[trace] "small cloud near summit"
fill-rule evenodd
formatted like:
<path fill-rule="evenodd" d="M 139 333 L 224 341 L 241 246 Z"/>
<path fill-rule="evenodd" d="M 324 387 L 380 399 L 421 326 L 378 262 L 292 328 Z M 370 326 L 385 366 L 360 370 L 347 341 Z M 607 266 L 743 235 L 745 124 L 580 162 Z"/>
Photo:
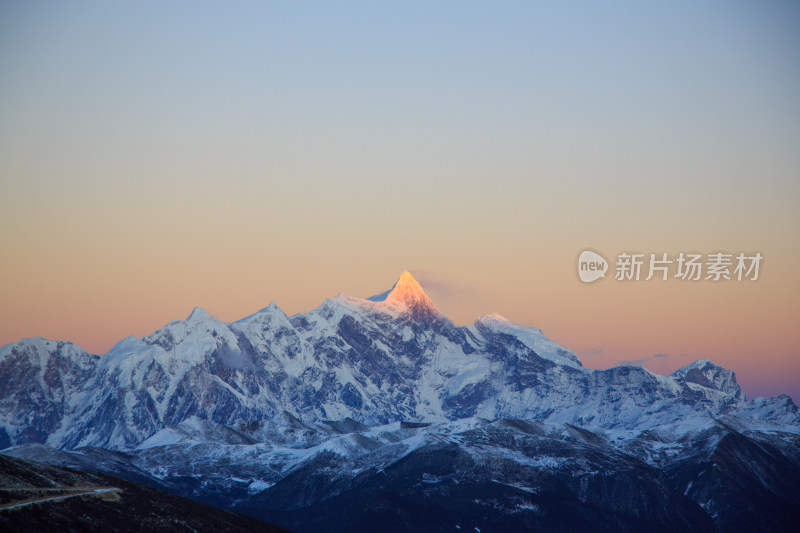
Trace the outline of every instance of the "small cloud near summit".
<path fill-rule="evenodd" d="M 656 359 L 665 359 L 670 357 L 670 354 L 664 353 L 656 353 L 656 354 L 638 359 L 632 360 L 622 360 L 617 364 L 623 365 L 644 366 L 648 361 L 652 361 Z"/>
<path fill-rule="evenodd" d="M 421 269 L 413 269 L 410 272 L 427 293 L 431 295 L 434 300 L 446 304 L 467 301 L 474 303 L 480 301 L 480 292 L 476 286 L 471 284 L 450 280 L 436 271 Z"/>
<path fill-rule="evenodd" d="M 621 366 L 642 366 L 644 363 L 646 359 L 644 358 L 640 358 L 642 359 L 630 360 L 623 360 L 618 363 Z"/>
<path fill-rule="evenodd" d="M 604 352 L 604 348 L 601 346 L 594 346 L 596 347 L 591 347 L 584 350 L 577 352 L 582 357 L 588 357 L 602 355 Z"/>

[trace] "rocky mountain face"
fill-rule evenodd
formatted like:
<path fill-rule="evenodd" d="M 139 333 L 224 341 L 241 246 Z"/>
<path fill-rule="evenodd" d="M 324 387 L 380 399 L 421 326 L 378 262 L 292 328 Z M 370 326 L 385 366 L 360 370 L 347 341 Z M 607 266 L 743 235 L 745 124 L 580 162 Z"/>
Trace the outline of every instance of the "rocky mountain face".
<path fill-rule="evenodd" d="M 103 356 L 92 355 L 69 343 L 29 339 L 0 348 L 0 447 L 16 446 L 3 453 L 54 464 L 77 464 L 167 489 L 212 504 L 241 511 L 296 530 L 351 530 L 381 524 L 381 529 L 508 529 L 667 531 L 729 527 L 759 518 L 768 507 L 776 531 L 798 517 L 800 487 L 800 414 L 788 396 L 745 400 L 732 371 L 702 359 L 664 377 L 632 365 L 597 371 L 584 368 L 575 354 L 547 339 L 540 330 L 516 325 L 498 315 L 483 316 L 468 326 L 457 326 L 438 310 L 411 275 L 405 272 L 391 290 L 366 300 L 340 294 L 310 312 L 287 317 L 275 304 L 235 323 L 222 323 L 197 307 L 185 321 L 173 321 L 147 337 L 124 339 Z"/>
<path fill-rule="evenodd" d="M 702 416 L 640 432 L 588 430 L 571 425 L 505 418 L 490 421 L 478 417 L 434 424 L 397 422 L 369 428 L 351 420 L 310 424 L 284 419 L 282 438 L 249 444 L 226 428 L 193 418 L 144 442 L 138 449 L 125 452 L 91 448 L 63 451 L 41 445 L 21 445 L 3 452 L 19 458 L 84 469 L 99 470 L 251 516 L 297 531 L 521 531 L 794 531 L 800 515 L 800 437 L 780 426 L 764 424 L 752 430 L 737 417 L 713 418 Z"/>

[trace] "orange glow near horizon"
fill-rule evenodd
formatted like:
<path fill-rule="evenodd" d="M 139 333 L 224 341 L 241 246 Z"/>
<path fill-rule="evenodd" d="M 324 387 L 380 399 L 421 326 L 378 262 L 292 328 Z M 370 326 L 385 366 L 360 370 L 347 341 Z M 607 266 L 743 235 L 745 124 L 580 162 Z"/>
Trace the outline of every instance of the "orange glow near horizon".
<path fill-rule="evenodd" d="M 547 336 L 577 353 L 586 367 L 607 368 L 627 361 L 645 366 L 658 373 L 665 374 L 704 356 L 735 371 L 747 394 L 793 393 L 798 377 L 796 346 L 800 345 L 800 334 L 792 325 L 791 314 L 799 311 L 783 285 L 770 278 L 777 273 L 766 270 L 762 279 L 749 285 L 739 282 L 689 284 L 676 280 L 622 283 L 609 279 L 590 286 L 581 284 L 574 276 L 574 266 L 569 262 L 553 280 L 480 277 L 471 283 L 469 279 L 449 280 L 429 270 L 418 271 L 417 278 L 438 307 L 458 324 L 469 324 L 480 315 L 498 312 L 515 322 L 541 328 Z M 235 321 L 275 301 L 289 314 L 306 312 L 322 303 L 324 297 L 313 294 L 319 285 L 328 285 L 326 298 L 343 291 L 365 298 L 391 288 L 392 278 L 383 281 L 383 286 L 373 284 L 374 274 L 349 278 L 354 289 L 335 285 L 333 279 L 309 279 L 309 283 L 283 287 L 280 278 L 268 277 L 260 290 L 251 290 L 249 285 L 258 286 L 255 279 L 233 280 L 208 286 L 209 279 L 198 273 L 181 277 L 182 284 L 155 283 L 138 295 L 133 287 L 95 292 L 75 284 L 54 285 L 51 297 L 37 302 L 23 291 L 6 291 L 5 296 L 16 297 L 21 304 L 2 319 L 3 344 L 28 336 L 41 336 L 61 340 L 71 340 L 91 352 L 102 354 L 127 335 L 145 336 L 171 320 L 185 318 L 197 303 L 223 321 Z M 128 304 L 107 307 L 109 299 Z M 271 298 L 265 293 L 273 286 L 277 297 Z M 768 370 L 762 363 L 769 360 Z"/>

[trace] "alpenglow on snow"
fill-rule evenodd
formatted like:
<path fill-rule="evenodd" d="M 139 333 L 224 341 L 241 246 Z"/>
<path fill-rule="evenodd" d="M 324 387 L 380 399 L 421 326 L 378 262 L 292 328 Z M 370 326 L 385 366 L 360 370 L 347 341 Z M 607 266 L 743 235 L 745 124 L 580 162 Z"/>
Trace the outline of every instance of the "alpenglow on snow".
<path fill-rule="evenodd" d="M 497 314 L 482 316 L 469 326 L 457 326 L 439 311 L 411 274 L 405 271 L 390 290 L 365 300 L 342 293 L 309 312 L 288 316 L 274 303 L 252 315 L 232 323 L 223 323 L 196 307 L 186 320 L 174 321 L 144 338 L 127 337 L 102 356 L 90 354 L 72 343 L 30 338 L 0 348 L 0 448 L 23 443 L 43 443 L 63 449 L 91 446 L 130 450 L 161 431 L 197 419 L 233 428 L 255 423 L 268 425 L 286 415 L 305 422 L 348 419 L 369 426 L 399 421 L 433 423 L 476 417 L 492 420 L 507 417 L 607 430 L 642 430 L 689 418 L 726 415 L 785 425 L 800 425 L 797 409 L 787 396 L 746 401 L 733 372 L 704 359 L 663 377 L 640 367 L 625 366 L 602 370 L 584 369 L 575 353 L 547 339 L 539 329 L 517 325 Z"/>

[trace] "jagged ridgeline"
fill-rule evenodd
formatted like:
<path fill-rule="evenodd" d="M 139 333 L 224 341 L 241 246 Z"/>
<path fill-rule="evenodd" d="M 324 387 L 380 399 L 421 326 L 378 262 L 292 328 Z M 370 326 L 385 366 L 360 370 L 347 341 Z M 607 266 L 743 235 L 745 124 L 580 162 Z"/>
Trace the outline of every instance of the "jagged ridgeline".
<path fill-rule="evenodd" d="M 606 530 L 674 530 L 748 524 L 769 508 L 776 531 L 794 519 L 800 492 L 799 414 L 789 396 L 746 400 L 732 371 L 703 359 L 664 377 L 632 365 L 597 371 L 584 368 L 575 353 L 547 339 L 539 329 L 517 325 L 496 314 L 481 317 L 469 326 L 457 326 L 437 309 L 411 274 L 405 272 L 390 290 L 366 300 L 340 294 L 308 313 L 288 316 L 274 304 L 242 320 L 224 324 L 197 307 L 186 320 L 172 322 L 147 337 L 127 337 L 102 356 L 89 354 L 71 343 L 32 338 L 0 349 L 0 448 L 18 457 L 103 471 L 151 484 L 209 503 L 239 510 L 296 530 L 347 530 L 369 524 L 414 528 L 495 526 L 513 529 L 565 527 L 579 530 L 595 518 L 610 524 Z M 571 513 L 573 522 L 553 522 L 554 514 Z M 740 480 L 753 478 L 747 490 L 741 490 Z M 444 516 L 464 516 L 460 524 Z M 770 477 L 775 469 L 790 476 Z"/>
<path fill-rule="evenodd" d="M 173 321 L 146 338 L 127 337 L 102 356 L 91 355 L 71 343 L 32 338 L 5 346 L 0 353 L 0 392 L 2 404 L 0 444 L 43 443 L 62 449 L 89 445 L 117 449 L 133 448 L 158 432 L 194 416 L 233 428 L 268 424 L 284 411 L 305 422 L 350 418 L 368 426 L 402 420 L 436 422 L 475 416 L 491 419 L 510 417 L 569 423 L 589 428 L 645 429 L 698 414 L 734 414 L 777 423 L 797 422 L 797 412 L 788 396 L 745 402 L 733 373 L 704 359 L 665 377 L 631 366 L 602 370 L 584 369 L 575 353 L 548 340 L 539 329 L 518 326 L 497 315 L 481 316 L 471 326 L 458 327 L 438 310 L 409 272 L 405 272 L 390 291 L 366 300 L 341 294 L 308 313 L 288 317 L 274 304 L 238 322 L 222 323 L 197 307 L 185 321 Z"/>

